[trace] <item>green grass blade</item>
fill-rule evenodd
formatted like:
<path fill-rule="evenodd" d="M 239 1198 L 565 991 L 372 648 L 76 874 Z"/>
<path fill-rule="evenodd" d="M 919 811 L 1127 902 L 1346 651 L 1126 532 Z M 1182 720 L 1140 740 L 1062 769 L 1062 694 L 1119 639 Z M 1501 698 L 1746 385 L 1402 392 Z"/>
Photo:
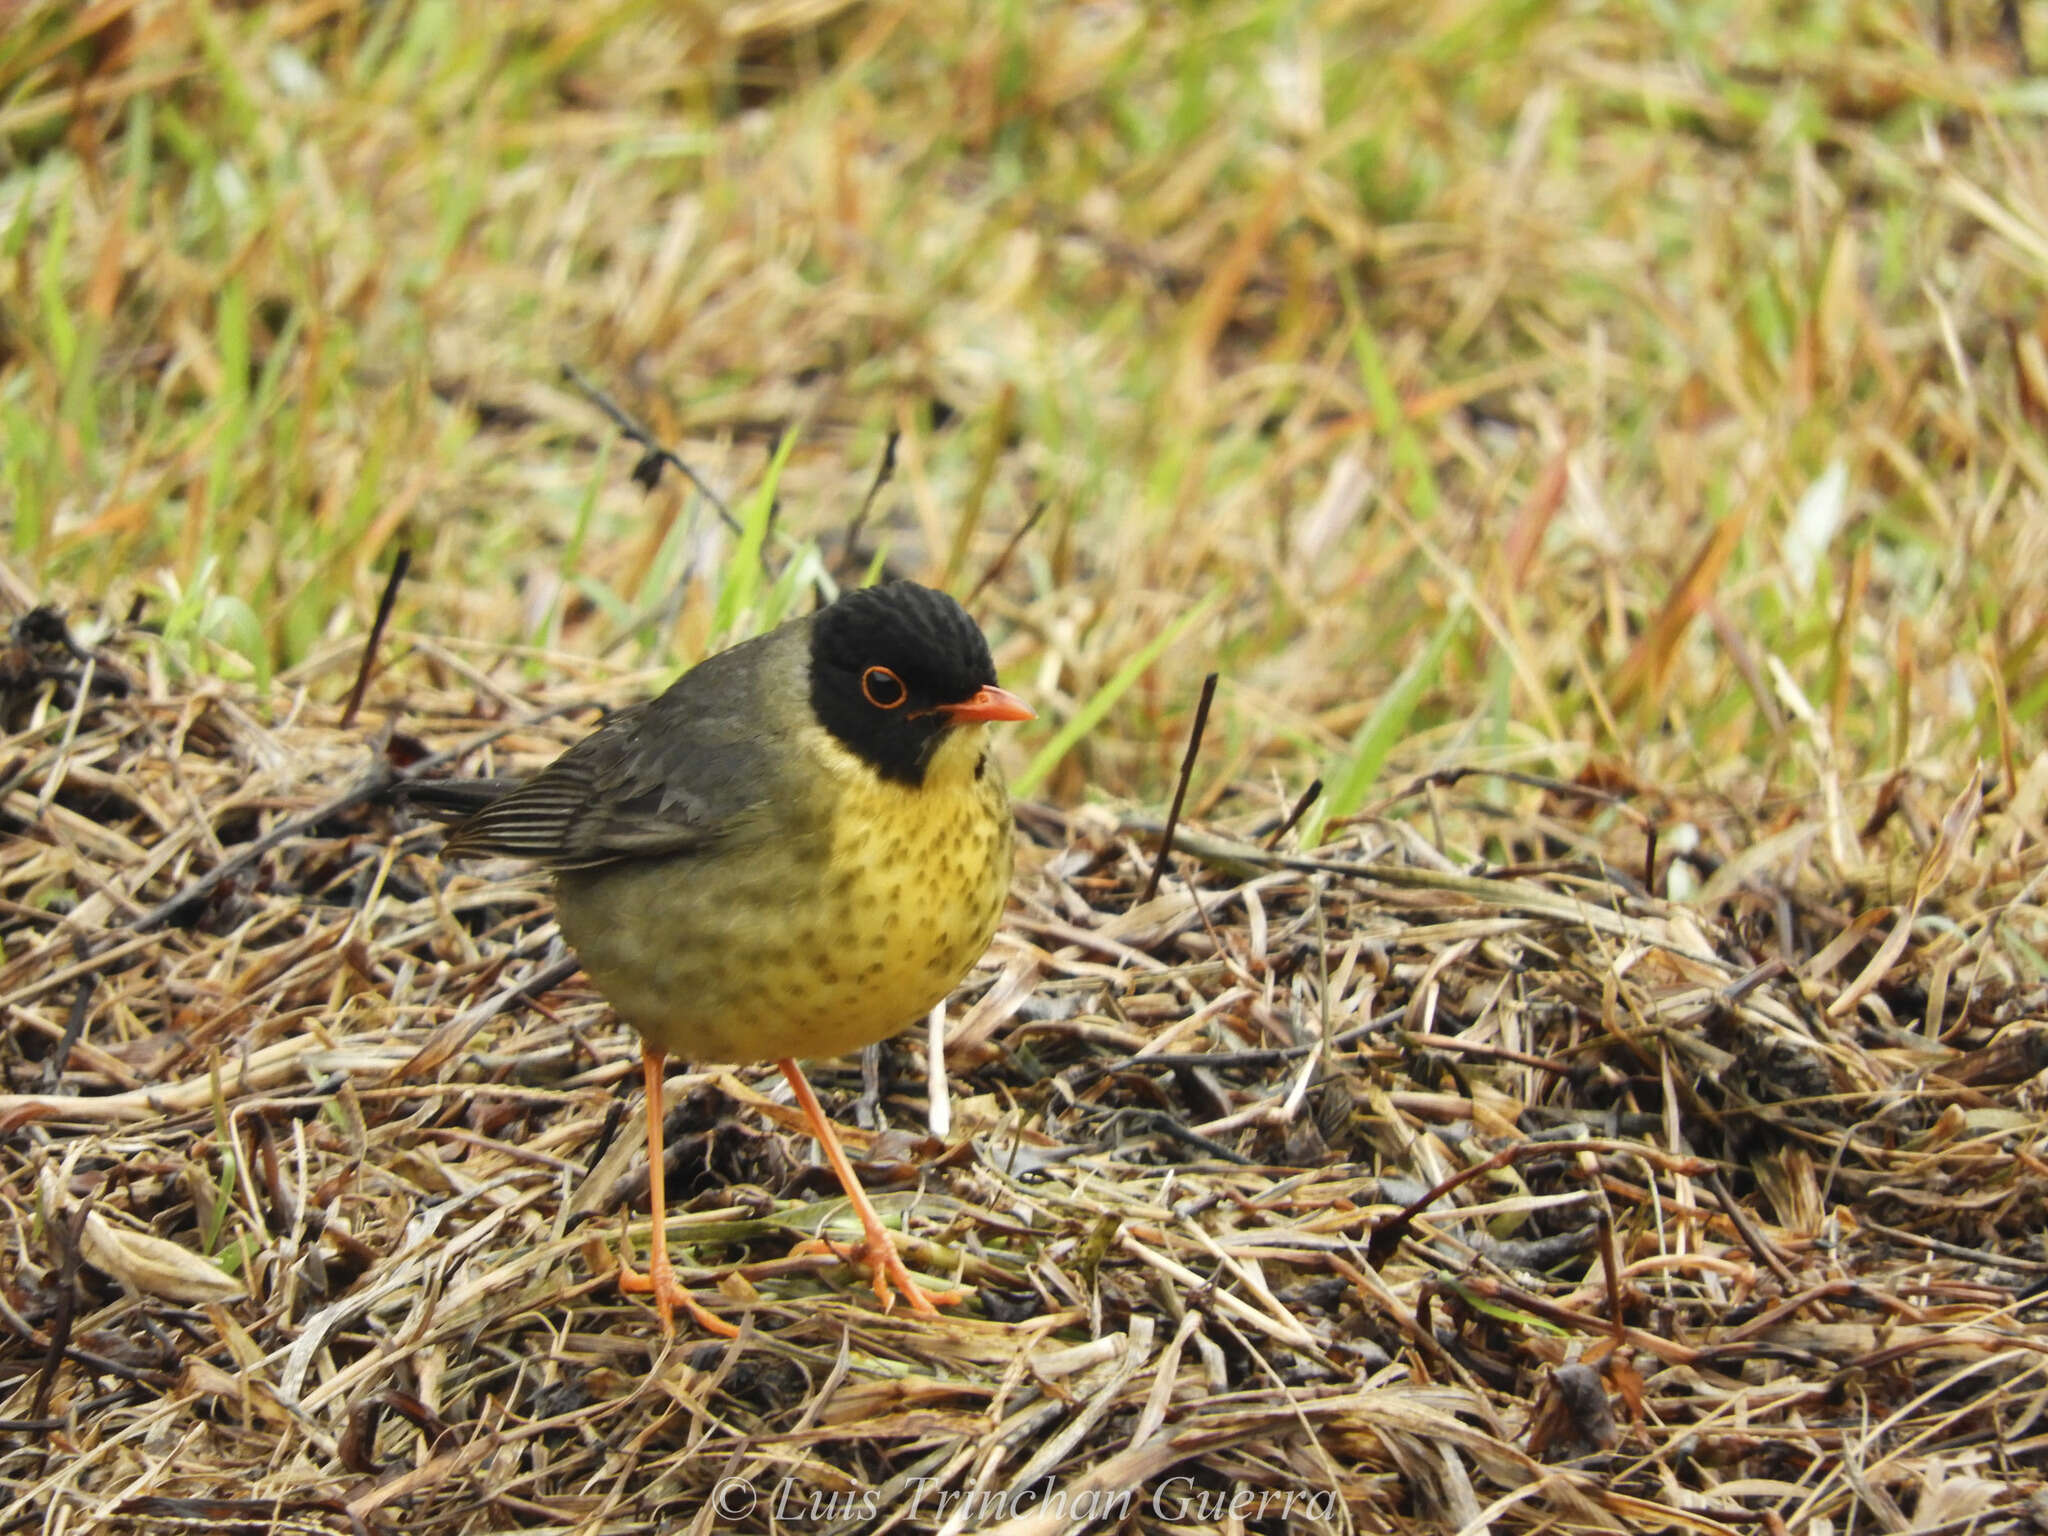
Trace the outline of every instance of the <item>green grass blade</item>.
<path fill-rule="evenodd" d="M 1389 442 L 1395 463 L 1408 474 L 1408 500 L 1417 518 L 1427 520 L 1438 511 L 1440 495 L 1430 457 L 1401 400 L 1376 337 L 1360 302 L 1355 282 L 1348 270 L 1339 270 L 1339 283 L 1355 359 L 1376 423 Z"/>
<path fill-rule="evenodd" d="M 1095 727 L 1139 678 L 1194 625 L 1209 615 L 1218 605 L 1225 591 L 1218 586 L 1142 647 L 1061 727 L 1012 784 L 1013 793 L 1022 798 L 1031 795 L 1080 740 Z"/>
<path fill-rule="evenodd" d="M 742 533 L 731 553 L 718 594 L 713 627 L 713 634 L 732 637 L 739 621 L 752 607 L 759 591 L 762 572 L 762 556 L 775 503 L 778 482 L 795 445 L 797 434 L 792 430 L 784 434 L 761 481 L 738 510 Z"/>
<path fill-rule="evenodd" d="M 1471 610 L 1461 601 L 1450 612 L 1424 652 L 1412 659 L 1356 732 L 1348 759 L 1330 779 L 1328 792 L 1304 825 L 1302 847 L 1316 847 L 1329 820 L 1356 812 L 1379 777 L 1394 746 L 1407 733 L 1415 708 L 1426 691 L 1437 683 L 1445 654 L 1466 625 Z"/>

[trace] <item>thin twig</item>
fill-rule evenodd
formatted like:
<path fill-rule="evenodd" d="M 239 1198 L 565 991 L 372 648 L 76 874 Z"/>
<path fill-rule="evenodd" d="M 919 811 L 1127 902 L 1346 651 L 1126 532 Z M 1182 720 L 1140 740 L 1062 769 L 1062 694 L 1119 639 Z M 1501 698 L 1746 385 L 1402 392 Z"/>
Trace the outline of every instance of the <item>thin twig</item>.
<path fill-rule="evenodd" d="M 1612 1211 L 1603 1199 L 1597 1212 L 1598 1252 L 1601 1265 L 1613 1337 L 1619 1346 L 1626 1339 L 1625 1288 Z"/>
<path fill-rule="evenodd" d="M 1118 1108 L 1110 1114 L 1105 1132 L 1115 1129 L 1125 1120 L 1136 1121 L 1155 1133 L 1226 1162 L 1241 1166 L 1249 1166 L 1253 1161 L 1232 1148 L 1181 1123 L 1170 1112 L 1138 1106 Z"/>
<path fill-rule="evenodd" d="M 979 595 L 1001 575 L 1017 549 L 1042 518 L 1049 504 L 1042 500 L 1035 504 L 1031 512 L 1013 534 L 970 591 L 963 606 L 971 606 Z"/>
<path fill-rule="evenodd" d="M 1319 799 L 1324 787 L 1323 780 L 1319 777 L 1312 780 L 1295 802 L 1284 820 L 1268 837 L 1262 846 L 1270 852 L 1298 824 L 1309 809 Z"/>
<path fill-rule="evenodd" d="M 1717 1173 L 1709 1172 L 1702 1177 L 1701 1182 L 1735 1227 L 1743 1243 L 1757 1260 L 1767 1266 L 1788 1290 L 1796 1292 L 1799 1283 L 1778 1252 L 1739 1205 Z"/>
<path fill-rule="evenodd" d="M 75 1312 L 77 1276 L 80 1263 L 82 1232 L 91 1209 L 92 1196 L 82 1198 L 68 1219 L 53 1223 L 53 1229 L 59 1236 L 62 1248 L 56 1284 L 57 1296 L 55 1314 L 51 1322 L 50 1341 L 42 1366 L 29 1417 L 39 1419 L 45 1416 L 59 1367 L 69 1349 Z"/>
<path fill-rule="evenodd" d="M 652 490 L 658 483 L 661 467 L 674 467 L 704 496 L 732 532 L 739 534 L 744 530 L 723 499 L 684 459 L 658 442 L 649 431 L 630 416 L 606 394 L 572 365 L 565 363 L 561 365 L 561 377 L 581 393 L 613 422 L 622 435 L 642 448 L 644 453 L 632 472 L 632 478 L 645 489 Z"/>
<path fill-rule="evenodd" d="M 96 971 L 88 970 L 80 975 L 63 1035 L 45 1062 L 43 1073 L 45 1091 L 55 1092 L 67 1067 L 70 1055 L 82 1033 L 98 978 Z M 91 958 L 90 944 L 83 933 L 73 936 L 74 960 L 81 963 Z"/>
<path fill-rule="evenodd" d="M 308 832 L 326 820 L 378 797 L 397 785 L 466 756 L 484 744 L 553 717 L 586 706 L 581 702 L 554 707 L 503 725 L 413 763 L 403 776 L 382 760 L 351 787 L 309 811 L 279 824 L 126 925 L 132 932 L 145 933 L 169 920 L 179 910 L 210 895 L 219 885 L 238 874 L 279 845 Z"/>
<path fill-rule="evenodd" d="M 1923 1234 L 1885 1225 L 1865 1216 L 1860 1223 L 1863 1230 L 1967 1262 L 1994 1268 L 2001 1268 L 2038 1276 L 2048 1272 L 2048 1262 L 1957 1244 Z"/>
<path fill-rule="evenodd" d="M 363 651 L 356 678 L 340 720 L 340 728 L 346 730 L 352 727 L 362 702 L 380 644 L 392 612 L 399 589 L 409 569 L 411 554 L 409 549 L 401 548 L 396 556 Z"/>
<path fill-rule="evenodd" d="M 880 493 L 894 476 L 900 433 L 892 429 L 887 436 L 883 456 L 868 490 L 857 512 L 847 525 L 842 546 L 842 559 L 850 562 L 854 555 L 858 537 Z"/>
<path fill-rule="evenodd" d="M 282 822 L 164 900 L 126 925 L 132 932 L 145 933 L 162 925 L 186 907 L 200 901 L 281 844 L 308 833 L 325 820 L 373 799 L 391 786 L 396 777 L 388 765 L 380 763 L 353 786 L 307 812 Z"/>
<path fill-rule="evenodd" d="M 1394 1030 L 1394 1039 L 1405 1049 L 1429 1052 L 1443 1052 L 1508 1062 L 1561 1076 L 1570 1074 L 1573 1069 L 1569 1064 L 1542 1056 L 1484 1042 L 1466 1040 L 1459 1037 Z"/>
<path fill-rule="evenodd" d="M 1419 794 L 1432 786 L 1453 787 L 1466 777 L 1483 776 L 1542 790 L 1563 797 L 1573 797 L 1612 807 L 1644 829 L 1650 826 L 1649 818 L 1625 795 L 1558 778 L 1515 770 L 1468 766 L 1457 766 L 1434 771 L 1416 778 L 1388 802 L 1389 806 Z"/>
<path fill-rule="evenodd" d="M 1172 849 L 1176 828 L 1204 733 L 1219 674 L 1212 672 L 1205 678 L 1191 729 L 1189 741 L 1181 767 L 1179 779 L 1162 835 L 1161 846 L 1149 878 L 1136 904 L 1142 906 L 1155 896 Z"/>

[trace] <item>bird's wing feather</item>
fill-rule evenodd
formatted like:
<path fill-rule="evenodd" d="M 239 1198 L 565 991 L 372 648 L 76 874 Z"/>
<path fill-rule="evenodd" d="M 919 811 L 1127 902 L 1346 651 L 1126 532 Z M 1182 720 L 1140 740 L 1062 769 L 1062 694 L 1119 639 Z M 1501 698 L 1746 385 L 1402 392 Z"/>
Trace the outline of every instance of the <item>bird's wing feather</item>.
<path fill-rule="evenodd" d="M 522 781 L 514 778 L 465 778 L 461 779 L 399 779 L 392 787 L 391 796 L 407 809 L 437 821 L 452 822 L 470 817 L 519 786 Z"/>
<path fill-rule="evenodd" d="M 720 654 L 687 673 L 655 701 L 618 712 L 544 770 L 453 828 L 443 851 L 449 855 L 496 855 L 532 859 L 556 868 L 588 867 L 622 859 L 685 855 L 725 840 L 757 821 L 773 793 L 774 774 L 761 688 L 775 668 L 757 641 Z"/>

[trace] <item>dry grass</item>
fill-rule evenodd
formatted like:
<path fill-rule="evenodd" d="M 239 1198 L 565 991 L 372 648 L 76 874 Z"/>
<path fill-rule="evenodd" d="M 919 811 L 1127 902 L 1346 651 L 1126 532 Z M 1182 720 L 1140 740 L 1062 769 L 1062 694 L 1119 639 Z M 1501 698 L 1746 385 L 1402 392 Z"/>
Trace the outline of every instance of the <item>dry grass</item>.
<path fill-rule="evenodd" d="M 2040 91 L 1989 6 L 1640 6 L 925 5 L 203 5 L 26 5 L 0 34 L 0 608 L 61 602 L 72 626 L 18 622 L 0 666 L 0 995 L 10 1095 L 1 1100 L 0 1530 L 632 1531 L 666 1529 L 1063 1530 L 1059 1508 L 1131 1529 L 2022 1531 L 2043 1491 L 2041 1078 L 2048 633 L 2048 166 Z M 449 873 L 371 791 L 424 752 L 527 766 L 692 657 L 879 563 L 968 593 L 1042 722 L 1018 756 L 1031 844 L 1010 923 L 951 1009 L 944 1077 L 901 1041 L 869 1096 L 850 1067 L 819 1079 L 898 1211 L 978 1303 L 937 1326 L 881 1316 L 837 1264 L 794 1251 L 840 1212 L 770 1083 L 709 1070 L 671 1084 L 682 1247 L 743 1341 L 662 1352 L 646 1311 L 613 1295 L 604 1246 L 643 1197 L 630 1039 L 554 957 L 544 889 L 516 869 Z M 1200 676 L 1224 674 L 1175 877 L 1131 912 Z M 730 498 L 738 533 L 673 475 L 650 497 L 562 361 L 598 379 Z M 401 547 L 415 559 L 360 720 L 340 720 L 385 572 Z M 1251 847 L 1315 774 L 1331 787 L 1282 858 Z M 897 467 L 851 551 L 847 528 L 893 430 Z M 769 1500 L 744 1518 L 706 1501 L 731 1476 Z"/>
<path fill-rule="evenodd" d="M 373 795 L 392 761 L 478 745 L 525 762 L 573 738 L 580 686 L 480 705 L 455 656 L 424 643 L 372 689 L 372 707 L 407 724 L 377 755 L 317 702 L 263 725 L 274 700 L 180 690 L 106 655 L 84 693 L 78 660 L 54 645 L 16 653 L 12 726 L 61 743 L 12 775 L 5 813 L 44 832 L 7 845 L 9 1070 L 11 1433 L 0 1527 L 163 1532 L 203 1515 L 256 1529 L 603 1532 L 682 1527 L 732 1478 L 782 1510 L 818 1510 L 817 1526 L 1061 1530 L 1060 1509 L 1165 1529 L 1235 1496 L 1314 1529 L 1835 1529 L 1873 1508 L 1907 1513 L 1911 1529 L 1983 1529 L 2018 1517 L 2037 1473 L 2047 1337 L 2032 1316 L 2048 1187 L 2036 1117 L 2042 844 L 1974 792 L 1946 811 L 1906 790 L 1895 814 L 1930 838 L 1916 877 L 1864 866 L 1854 829 L 1802 818 L 1761 840 L 1745 816 L 1696 808 L 1697 843 L 1659 861 L 1655 886 L 1705 882 L 1682 903 L 1643 890 L 1643 825 L 1598 792 L 1520 784 L 1507 814 L 1449 774 L 1306 857 L 1192 831 L 1183 870 L 1142 906 L 1144 824 L 1030 806 L 1019 906 L 949 1014 L 942 1093 L 903 1043 L 882 1058 L 887 1129 L 854 1141 L 930 1272 L 963 1277 L 977 1303 L 937 1324 L 877 1313 L 863 1284 L 801 1243 L 849 1224 L 769 1077 L 704 1070 L 671 1082 L 677 1238 L 713 1304 L 747 1324 L 737 1344 L 662 1344 L 645 1308 L 616 1296 L 609 1244 L 644 1191 L 631 1039 L 555 957 L 543 890 L 502 869 L 452 875 Z M 1845 892 L 1890 879 L 1902 905 L 1860 922 Z M 263 823 L 296 831 L 214 883 Z M 1520 859 L 1478 870 L 1462 850 L 1492 838 Z M 844 1119 L 858 1077 L 826 1073 Z"/>

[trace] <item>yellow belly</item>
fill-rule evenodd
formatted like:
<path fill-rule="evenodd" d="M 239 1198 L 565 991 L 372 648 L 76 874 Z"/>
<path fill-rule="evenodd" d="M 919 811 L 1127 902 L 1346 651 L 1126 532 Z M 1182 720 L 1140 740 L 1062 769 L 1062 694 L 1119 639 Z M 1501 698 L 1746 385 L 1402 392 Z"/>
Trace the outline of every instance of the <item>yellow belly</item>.
<path fill-rule="evenodd" d="M 839 1055 L 901 1030 L 946 996 L 985 949 L 1002 912 L 1011 874 L 1012 836 L 1007 797 L 979 726 L 948 733 L 918 789 L 884 780 L 828 740 L 805 743 L 823 768 L 801 811 L 778 815 L 772 831 L 704 854 L 564 872 L 557 877 L 558 914 L 564 934 L 601 992 L 653 1045 L 687 1060 L 739 1062 Z"/>

